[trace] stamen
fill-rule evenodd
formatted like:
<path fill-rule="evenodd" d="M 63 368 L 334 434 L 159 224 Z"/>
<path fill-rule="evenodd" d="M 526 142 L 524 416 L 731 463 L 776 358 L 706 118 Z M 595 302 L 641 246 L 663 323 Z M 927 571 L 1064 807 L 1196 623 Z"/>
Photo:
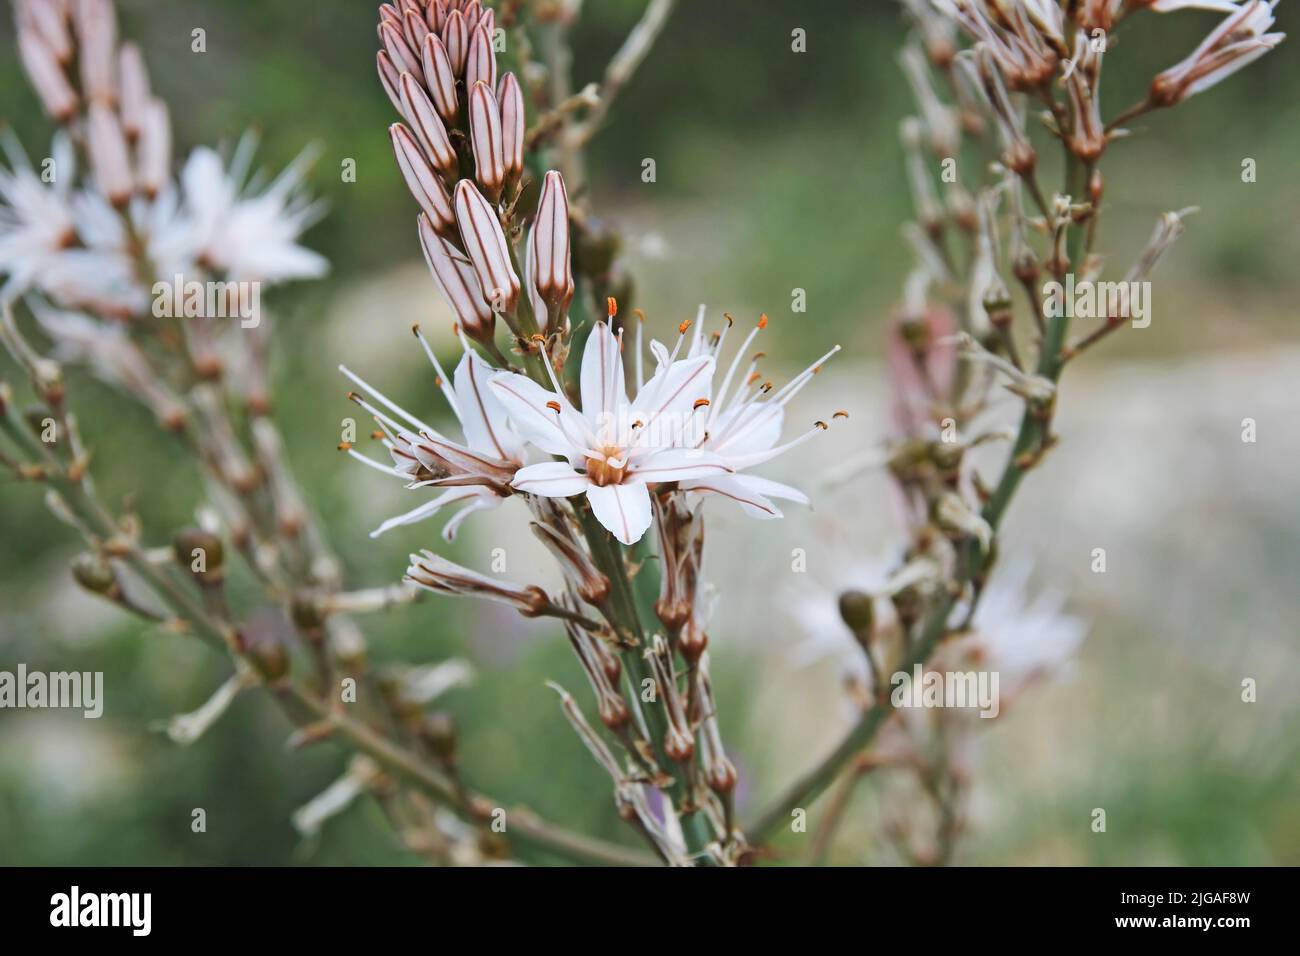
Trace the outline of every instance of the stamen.
<path fill-rule="evenodd" d="M 644 313 L 639 309 L 634 309 L 633 313 L 638 319 L 636 330 L 635 357 L 635 372 L 638 395 L 644 386 L 643 361 L 643 330 L 645 319 Z"/>
<path fill-rule="evenodd" d="M 419 342 L 436 372 L 436 385 L 442 391 L 458 420 L 461 418 L 454 392 L 448 384 L 451 380 L 447 375 L 427 341 L 423 335 L 418 324 L 412 324 L 412 331 Z M 455 323 L 454 330 L 459 335 L 459 323 Z"/>
<path fill-rule="evenodd" d="M 615 297 L 611 296 L 607 298 L 607 312 L 608 318 L 612 319 L 617 315 L 618 309 L 618 305 Z"/>
<path fill-rule="evenodd" d="M 758 326 L 752 330 L 742 343 L 726 373 L 721 386 L 715 396 L 715 400 L 721 408 L 728 394 L 729 389 L 743 356 L 748 350 L 759 330 L 764 327 L 765 322 L 760 322 Z M 746 381 L 746 385 L 752 383 Z M 730 316 L 727 317 L 730 322 Z"/>
<path fill-rule="evenodd" d="M 697 410 L 703 407 L 707 407 L 711 404 L 708 398 L 700 398 L 694 401 L 693 410 Z"/>
<path fill-rule="evenodd" d="M 385 465 L 370 458 L 350 448 L 346 449 L 349 456 L 378 471 L 399 478 L 405 479 L 408 477 L 391 466 Z"/>
<path fill-rule="evenodd" d="M 436 434 L 436 430 L 427 425 L 389 399 L 343 365 L 338 365 L 339 371 L 363 389 L 371 394 L 378 402 L 406 420 L 418 429 L 424 429 Z"/>

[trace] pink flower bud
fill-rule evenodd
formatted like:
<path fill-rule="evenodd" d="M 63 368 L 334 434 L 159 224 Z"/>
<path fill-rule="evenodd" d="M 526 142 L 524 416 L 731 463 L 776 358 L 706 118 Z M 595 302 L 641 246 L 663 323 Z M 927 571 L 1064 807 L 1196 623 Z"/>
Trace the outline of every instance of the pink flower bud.
<path fill-rule="evenodd" d="M 410 47 L 402 33 L 394 24 L 384 21 L 380 26 L 380 33 L 385 49 L 398 73 L 409 72 L 422 82 L 424 78 L 419 58 Z"/>
<path fill-rule="evenodd" d="M 116 23 L 114 9 L 110 0 L 78 0 L 75 10 L 75 20 L 79 43 L 78 49 L 83 90 L 88 99 L 109 103 L 115 99 Z"/>
<path fill-rule="evenodd" d="M 426 11 L 426 16 L 428 24 L 431 30 L 440 33 L 444 26 L 448 13 L 447 5 L 445 0 L 434 0 L 428 7 Z"/>
<path fill-rule="evenodd" d="M 495 11 L 489 8 L 484 10 L 479 21 L 479 26 L 485 29 L 489 37 L 492 38 L 496 28 L 495 17 Z"/>
<path fill-rule="evenodd" d="M 401 123 L 390 125 L 390 135 L 400 170 L 411 193 L 439 231 L 449 230 L 454 224 L 455 220 L 446 190 L 441 180 L 409 130 Z"/>
<path fill-rule="evenodd" d="M 399 79 L 400 75 L 386 51 L 381 50 L 377 54 L 377 69 L 381 83 L 389 97 L 395 109 L 400 113 L 402 109 L 399 88 Z"/>
<path fill-rule="evenodd" d="M 65 66 L 70 63 L 73 55 L 73 48 L 68 29 L 66 4 L 47 0 L 17 0 L 14 7 L 19 30 L 32 29 L 54 56 L 58 63 Z"/>
<path fill-rule="evenodd" d="M 536 214 L 528 242 L 529 282 L 539 298 L 546 303 L 551 327 L 558 327 L 574 295 L 574 283 L 572 279 L 569 222 L 569 205 L 565 185 L 559 171 L 548 171 L 544 178 Z"/>
<path fill-rule="evenodd" d="M 490 339 L 494 330 L 495 317 L 484 296 L 473 266 L 436 233 L 425 215 L 419 217 L 419 235 L 426 262 L 443 296 L 467 334 L 481 341 Z"/>
<path fill-rule="evenodd" d="M 119 54 L 120 110 L 124 129 L 128 137 L 133 139 L 139 136 L 144 122 L 145 111 L 149 108 L 151 96 L 148 76 L 139 48 L 132 43 L 122 44 Z"/>
<path fill-rule="evenodd" d="M 400 92 L 403 108 L 402 112 L 414 127 L 414 131 L 428 158 L 432 160 L 434 166 L 448 178 L 454 178 L 458 167 L 457 155 L 449 140 L 445 128 L 423 86 L 410 73 L 402 73 L 400 80 Z"/>
<path fill-rule="evenodd" d="M 422 14 L 408 10 L 403 18 L 403 34 L 411 51 L 419 51 L 422 47 L 424 38 L 429 32 L 427 23 Z"/>
<path fill-rule="evenodd" d="M 490 90 L 495 88 L 497 80 L 497 67 L 489 33 L 481 27 L 476 27 L 471 35 L 465 70 L 466 86 L 472 89 L 477 82 L 484 82 Z"/>
<path fill-rule="evenodd" d="M 115 205 L 121 206 L 128 201 L 133 190 L 133 183 L 127 143 L 115 111 L 104 102 L 96 101 L 90 104 L 88 120 L 88 144 L 96 185 L 102 195 Z"/>
<path fill-rule="evenodd" d="M 151 198 L 163 191 L 170 178 L 172 139 L 169 115 L 166 105 L 160 100 L 152 97 L 144 108 L 137 149 L 138 180 L 142 188 Z"/>
<path fill-rule="evenodd" d="M 469 38 L 467 25 L 460 10 L 452 10 L 447 16 L 443 27 L 442 40 L 449 56 L 454 74 L 459 76 L 464 69 L 467 55 Z"/>
<path fill-rule="evenodd" d="M 481 81 L 473 85 L 470 95 L 470 128 L 477 179 L 484 191 L 494 203 L 499 197 L 505 180 L 505 171 L 500 113 L 496 98 L 490 87 Z"/>
<path fill-rule="evenodd" d="M 500 311 L 514 311 L 520 290 L 520 282 L 511 263 L 509 247 L 496 212 L 470 180 L 461 180 L 456 187 L 454 199 L 455 216 L 464 247 L 473 265 L 486 301 L 498 307 Z"/>
<path fill-rule="evenodd" d="M 514 74 L 508 72 L 502 75 L 498 88 L 497 97 L 500 106 L 503 153 L 506 179 L 512 183 L 518 180 L 524 169 L 525 121 L 525 106 L 520 86 Z"/>
<path fill-rule="evenodd" d="M 46 112 L 58 122 L 66 122 L 76 113 L 78 98 L 53 52 L 33 29 L 20 28 L 18 35 L 19 55 L 25 71 Z"/>
<path fill-rule="evenodd" d="M 459 110 L 455 78 L 450 59 L 445 47 L 439 37 L 431 33 L 426 36 L 422 49 L 422 62 L 425 73 L 426 84 L 439 115 L 448 122 L 454 121 Z"/>

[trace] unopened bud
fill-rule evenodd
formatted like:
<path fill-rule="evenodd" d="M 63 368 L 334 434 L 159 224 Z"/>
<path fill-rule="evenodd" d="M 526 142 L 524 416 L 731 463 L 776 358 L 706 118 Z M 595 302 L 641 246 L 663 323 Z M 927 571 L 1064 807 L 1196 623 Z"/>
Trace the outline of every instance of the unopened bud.
<path fill-rule="evenodd" d="M 90 553 L 81 553 L 73 561 L 71 571 L 77 583 L 91 593 L 108 596 L 112 596 L 119 591 L 117 577 L 108 561 L 98 555 Z"/>
<path fill-rule="evenodd" d="M 251 640 L 244 634 L 243 641 L 245 657 L 267 684 L 274 684 L 280 682 L 288 675 L 291 667 L 291 658 L 284 644 L 273 635 L 267 635 Z"/>
<path fill-rule="evenodd" d="M 192 573 L 198 582 L 206 586 L 220 584 L 224 576 L 224 554 L 222 542 L 216 535 L 197 527 L 192 527 L 179 530 L 173 540 L 173 553 L 178 565 Z"/>
<path fill-rule="evenodd" d="M 851 589 L 842 593 L 839 598 L 839 611 L 844 622 L 855 635 L 870 633 L 873 627 L 875 615 L 873 598 L 865 592 L 859 590 Z"/>

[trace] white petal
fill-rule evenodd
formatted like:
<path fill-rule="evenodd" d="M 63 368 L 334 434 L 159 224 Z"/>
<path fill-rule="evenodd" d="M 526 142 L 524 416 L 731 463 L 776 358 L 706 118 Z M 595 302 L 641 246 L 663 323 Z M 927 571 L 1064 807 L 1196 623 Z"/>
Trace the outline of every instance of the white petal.
<path fill-rule="evenodd" d="M 594 431 L 612 443 L 619 424 L 616 417 L 620 408 L 627 404 L 623 365 L 618 340 L 605 322 L 598 322 L 592 330 L 584 348 L 580 379 L 581 387 L 582 411 Z"/>
<path fill-rule="evenodd" d="M 511 484 L 517 490 L 545 497 L 569 497 L 586 491 L 590 486 L 590 481 L 585 474 L 577 472 L 566 462 L 544 462 L 522 468 L 516 474 Z"/>
<path fill-rule="evenodd" d="M 783 517 L 782 513 L 776 505 L 762 494 L 747 485 L 743 477 L 731 476 L 702 479 L 684 483 L 682 489 L 712 492 L 736 502 L 751 516 L 762 519 L 770 519 Z"/>
<path fill-rule="evenodd" d="M 672 445 L 693 419 L 696 400 L 709 398 L 715 364 L 711 356 L 676 361 L 657 371 L 639 392 L 632 406 L 633 417 L 641 422 L 637 437 L 644 435 L 656 448 Z"/>
<path fill-rule="evenodd" d="M 454 386 L 457 402 L 457 408 L 469 447 L 504 460 L 519 462 L 523 461 L 523 449 L 518 438 L 510 428 L 505 410 L 496 393 L 490 389 L 488 383 L 495 371 L 473 351 L 466 351 L 454 374 Z"/>
<path fill-rule="evenodd" d="M 596 519 L 623 544 L 630 545 L 639 540 L 650 526 L 652 520 L 651 499 L 644 483 L 634 482 L 600 487 L 592 485 L 587 488 L 587 497 Z"/>
<path fill-rule="evenodd" d="M 765 496 L 787 500 L 804 505 L 810 505 L 809 497 L 798 488 L 755 475 L 738 475 L 735 480 L 752 491 Z"/>
<path fill-rule="evenodd" d="M 655 482 L 682 481 L 728 475 L 733 471 L 721 457 L 711 453 L 694 449 L 666 449 L 648 454 L 635 460 L 629 471 L 638 481 Z"/>
<path fill-rule="evenodd" d="M 447 505 L 463 500 L 478 497 L 484 493 L 482 488 L 475 487 L 451 489 L 436 497 L 405 513 L 388 519 L 370 533 L 370 537 L 374 538 L 395 527 L 413 524 L 432 516 L 439 510 Z"/>
<path fill-rule="evenodd" d="M 501 402 L 510 420 L 523 438 L 549 454 L 573 457 L 578 451 L 559 425 L 561 415 L 565 415 L 567 425 L 574 418 L 582 418 L 571 410 L 566 401 L 521 375 L 507 372 L 493 376 L 489 384 Z M 548 401 L 560 404 L 561 412 L 557 414 L 553 406 L 548 407 Z"/>

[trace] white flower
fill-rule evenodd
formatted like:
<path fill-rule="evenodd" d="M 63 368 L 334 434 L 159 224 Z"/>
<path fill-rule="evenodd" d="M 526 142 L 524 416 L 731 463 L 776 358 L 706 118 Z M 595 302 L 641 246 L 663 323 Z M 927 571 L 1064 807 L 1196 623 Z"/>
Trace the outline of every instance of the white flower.
<path fill-rule="evenodd" d="M 310 157 L 303 153 L 260 192 L 244 184 L 255 143 L 252 136 L 243 137 L 227 170 L 216 152 L 205 146 L 193 150 L 181 174 L 184 211 L 191 225 L 190 251 L 195 262 L 221 272 L 228 281 L 275 281 L 319 277 L 327 271 L 328 263 L 322 256 L 297 244 L 296 240 L 318 217 L 322 207 L 307 198 L 301 188 Z"/>
<path fill-rule="evenodd" d="M 660 345 L 659 368 L 631 402 L 627 399 L 620 341 L 603 321 L 595 325 L 585 346 L 580 377 L 581 412 L 571 404 L 547 360 L 546 364 L 555 392 L 549 392 L 521 375 L 501 372 L 490 382 L 517 429 L 531 444 L 562 459 L 521 468 L 512 483 L 516 490 L 546 497 L 586 496 L 597 520 L 625 545 L 638 541 L 653 521 L 648 484 L 726 475 L 732 471 L 716 453 L 684 446 L 682 439 L 698 409 L 705 407 L 714 365 L 712 356 L 702 355 L 674 361 Z"/>
<path fill-rule="evenodd" d="M 975 614 L 972 634 L 961 639 L 961 647 L 976 654 L 983 668 L 997 671 L 1018 687 L 1029 681 L 1053 676 L 1062 670 L 1076 654 L 1087 633 L 1087 623 L 1081 618 L 1064 613 L 1065 594 L 1050 588 L 1030 597 L 1028 584 L 1032 567 L 1027 560 L 994 569 Z"/>
<path fill-rule="evenodd" d="M 48 184 L 36 173 L 13 133 L 6 130 L 0 140 L 10 168 L 0 168 L 0 273 L 7 277 L 0 291 L 0 299 L 10 303 L 32 286 L 41 284 L 56 257 L 77 239 L 71 204 L 71 187 L 75 178 L 75 158 L 69 138 L 62 132 L 54 137 L 52 151 L 54 181 Z"/>
<path fill-rule="evenodd" d="M 462 338 L 464 354 L 450 381 L 424 338 L 417 327 L 413 330 L 437 373 L 436 381 L 465 433 L 465 443 L 456 442 L 413 416 L 345 367 L 338 367 L 346 376 L 368 393 L 379 408 L 354 393 L 351 398 L 373 415 L 380 425 L 394 465 L 385 465 L 344 446 L 350 455 L 378 470 L 405 480 L 409 489 L 440 488 L 445 491 L 410 511 L 387 520 L 371 533 L 372 538 L 394 527 L 411 524 L 432 516 L 451 505 L 461 506 L 444 527 L 443 538 L 452 541 L 460 524 L 474 512 L 498 506 L 511 493 L 510 480 L 525 460 L 523 443 L 512 428 L 498 398 L 487 386 L 493 371 Z"/>
<path fill-rule="evenodd" d="M 770 499 L 775 498 L 809 504 L 807 496 L 794 487 L 742 472 L 768 461 L 804 443 L 827 427 L 822 421 L 794 439 L 778 445 L 784 426 L 785 406 L 841 347 L 836 345 L 779 390 L 760 376 L 757 370 L 758 355 L 750 359 L 743 376 L 737 374 L 756 336 L 768 323 L 764 315 L 738 349 L 709 402 L 695 449 L 715 455 L 727 466 L 728 471 L 681 482 L 682 489 L 716 493 L 739 503 L 749 515 L 760 518 L 779 518 L 783 514 Z M 688 359 L 706 356 L 717 360 L 733 322 L 728 316 L 726 327 L 715 337 L 704 337 L 701 321 L 697 320 Z"/>

